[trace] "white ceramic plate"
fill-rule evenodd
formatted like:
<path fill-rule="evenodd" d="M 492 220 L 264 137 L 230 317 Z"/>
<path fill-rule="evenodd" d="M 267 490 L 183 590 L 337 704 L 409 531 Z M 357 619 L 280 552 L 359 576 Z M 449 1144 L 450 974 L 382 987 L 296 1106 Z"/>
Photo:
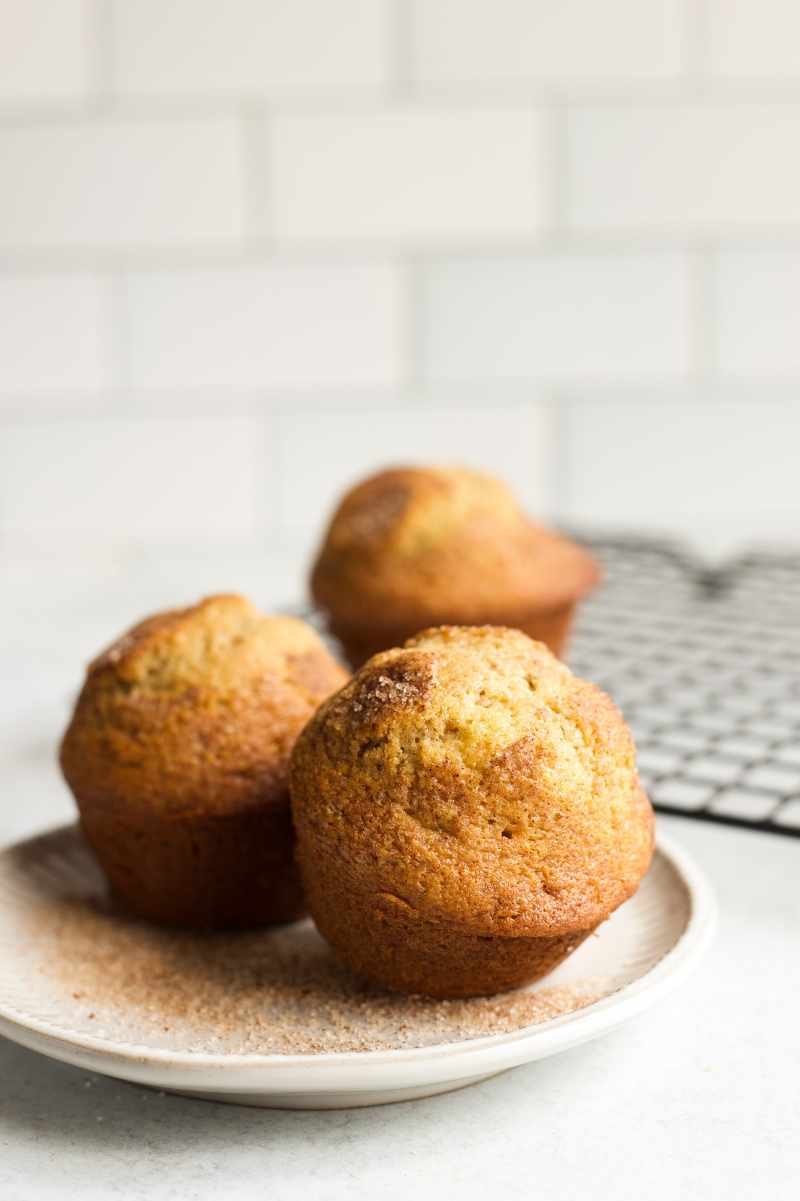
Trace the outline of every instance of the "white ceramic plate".
<path fill-rule="evenodd" d="M 369 1105 L 417 1098 L 462 1087 L 508 1069 L 559 1052 L 610 1030 L 653 1003 L 684 976 L 705 949 L 713 929 L 715 906 L 708 883 L 684 852 L 662 837 L 650 871 L 637 894 L 538 988 L 603 980 L 603 996 L 582 1009 L 506 1033 L 441 1044 L 390 1050 L 295 1055 L 212 1053 L 188 1048 L 185 1038 L 152 1035 L 152 1022 L 137 1031 L 137 1013 L 125 1012 L 125 1038 L 114 1033 L 114 1014 L 103 1011 L 103 997 L 90 998 L 78 1014 L 68 985 L 69 963 L 56 979 L 37 959 L 36 914 L 54 898 L 88 896 L 101 885 L 99 872 L 74 827 L 65 827 L 0 852 L 0 1033 L 29 1048 L 79 1067 L 166 1090 L 228 1102 L 287 1108 L 333 1108 Z"/>

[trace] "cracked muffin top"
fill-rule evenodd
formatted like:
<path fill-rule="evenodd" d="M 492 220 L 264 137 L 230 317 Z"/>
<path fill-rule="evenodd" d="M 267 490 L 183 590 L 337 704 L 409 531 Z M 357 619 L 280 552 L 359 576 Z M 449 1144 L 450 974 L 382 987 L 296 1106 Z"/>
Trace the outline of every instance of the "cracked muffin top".
<path fill-rule="evenodd" d="M 382 471 L 352 488 L 344 497 L 335 512 L 314 565 L 311 584 L 314 601 L 344 623 L 380 625 L 384 619 L 432 624 L 444 620 L 466 624 L 497 619 L 512 624 L 515 613 L 552 609 L 580 598 L 597 582 L 599 571 L 594 561 L 583 549 L 533 523 L 524 513 L 508 488 L 493 477 L 465 469 L 399 467 Z"/>
<path fill-rule="evenodd" d="M 191 607 L 163 612 L 139 623 L 92 662 L 61 748 L 61 765 L 75 794 L 101 805 L 129 804 L 138 811 L 178 815 L 189 810 L 219 815 L 272 799 L 285 801 L 288 756 L 297 734 L 322 700 L 347 680 L 347 674 L 331 657 L 314 631 L 302 621 L 287 617 L 267 617 L 241 595 L 220 595 L 207 598 Z"/>
<path fill-rule="evenodd" d="M 324 703 L 298 740 L 290 767 L 293 810 L 301 847 L 305 828 L 335 857 L 343 885 L 384 895 L 432 920 L 443 920 L 486 935 L 529 936 L 559 935 L 593 927 L 634 892 L 651 859 L 654 816 L 637 778 L 633 740 L 618 710 L 602 691 L 575 676 L 542 645 L 516 630 L 493 627 L 443 627 L 424 631 L 399 648 L 374 656 L 341 691 Z"/>

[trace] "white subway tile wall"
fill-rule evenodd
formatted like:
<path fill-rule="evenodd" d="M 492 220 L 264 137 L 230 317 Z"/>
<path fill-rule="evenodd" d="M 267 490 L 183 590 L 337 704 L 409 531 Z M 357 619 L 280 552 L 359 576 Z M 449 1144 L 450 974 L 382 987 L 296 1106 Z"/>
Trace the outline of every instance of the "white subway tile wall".
<path fill-rule="evenodd" d="M 163 97 L 243 97 L 267 98 L 308 94 L 315 96 L 327 90 L 359 93 L 382 90 L 391 74 L 391 44 L 392 0 L 268 0 L 168 0 L 111 0 L 115 91 L 122 95 Z"/>
<path fill-rule="evenodd" d="M 797 395 L 785 400 L 769 400 L 756 393 L 746 400 L 717 399 L 714 404 L 698 404 L 679 397 L 660 396 L 650 405 L 643 396 L 609 401 L 604 405 L 579 400 L 568 410 L 567 515 L 579 521 L 591 510 L 599 522 L 618 525 L 626 512 L 628 528 L 643 524 L 666 531 L 682 526 L 689 528 L 700 507 L 705 519 L 715 523 L 720 541 L 735 547 L 737 540 L 756 538 L 766 530 L 777 537 L 797 538 L 797 452 L 800 445 L 800 407 L 797 402 Z"/>
<path fill-rule="evenodd" d="M 651 231 L 666 234 L 700 233 L 721 236 L 746 230 L 788 227 L 800 234 L 800 157 L 789 150 L 800 143 L 800 101 L 789 103 L 735 103 L 704 100 L 698 103 L 645 103 L 641 105 L 577 106 L 567 116 L 566 155 L 567 226 L 575 230 Z"/>
<path fill-rule="evenodd" d="M 112 385 L 107 320 L 107 282 L 98 274 L 17 274 L 6 272 L 0 274 L 0 394 L 104 390 Z"/>
<path fill-rule="evenodd" d="M 800 80 L 800 10 L 795 0 L 709 0 L 711 13 L 710 34 L 710 63 L 712 72 L 719 77 L 743 80 Z"/>
<path fill-rule="evenodd" d="M 440 259 L 423 273 L 421 299 L 425 345 L 422 361 L 426 376 L 432 380 L 541 380 L 568 381 L 600 379 L 628 380 L 650 375 L 685 376 L 690 368 L 690 273 L 688 256 L 680 252 L 580 251 L 575 250 L 478 258 Z"/>
<path fill-rule="evenodd" d="M 83 249 L 99 251 L 217 246 L 235 248 L 245 235 L 245 183 L 241 124 L 233 117 L 145 119 L 110 117 L 0 124 L 0 248 L 4 251 Z"/>
<path fill-rule="evenodd" d="M 546 218 L 548 142 L 543 114 L 536 109 L 425 108 L 418 105 L 387 106 L 383 111 L 280 115 L 268 127 L 275 240 L 292 245 L 323 243 L 377 243 L 397 247 L 432 246 L 484 239 L 528 238 L 540 232 Z"/>
<path fill-rule="evenodd" d="M 61 0 L 55 5 L 48 0 L 0 0 L 0 105 L 40 106 L 86 99 L 92 80 L 91 35 L 92 0 Z"/>
<path fill-rule="evenodd" d="M 542 82 L 564 86 L 586 83 L 654 80 L 677 77 L 681 72 L 684 29 L 682 0 L 603 0 L 603 4 L 582 0 L 436 0 L 413 0 L 414 78 L 428 84 L 520 84 Z"/>
<path fill-rule="evenodd" d="M 732 374 L 800 377 L 800 249 L 784 247 L 780 249 L 728 249 L 719 251 L 715 267 L 715 303 L 717 314 L 717 361 L 721 370 Z"/>
<path fill-rule="evenodd" d="M 171 0 L 0 0 L 0 553 L 77 566 L 107 552 L 155 555 L 165 581 L 212 555 L 227 570 L 232 547 L 250 546 L 297 581 L 337 490 L 373 466 L 400 459 L 468 461 L 508 476 L 534 511 L 553 520 L 590 526 L 671 529 L 715 550 L 734 539 L 800 536 L 800 155 L 800 6 L 787 0 L 481 0 Z M 190 579 L 211 579 L 209 566 L 187 569 Z"/>
<path fill-rule="evenodd" d="M 222 409 L 226 390 L 394 386 L 402 379 L 403 273 L 392 263 L 349 261 L 163 272 L 128 272 L 124 278 L 120 325 L 126 340 L 130 386 L 136 389 L 218 388 Z"/>
<path fill-rule="evenodd" d="M 99 420 L 20 424 L 6 430 L 0 450 L 0 527 L 15 543 L 25 535 L 100 539 L 112 543 L 123 529 L 130 538 L 161 540 L 196 535 L 201 528 L 204 538 L 256 533 L 260 507 L 260 481 L 268 449 L 260 423 L 243 419 L 195 420 L 110 418 Z"/>

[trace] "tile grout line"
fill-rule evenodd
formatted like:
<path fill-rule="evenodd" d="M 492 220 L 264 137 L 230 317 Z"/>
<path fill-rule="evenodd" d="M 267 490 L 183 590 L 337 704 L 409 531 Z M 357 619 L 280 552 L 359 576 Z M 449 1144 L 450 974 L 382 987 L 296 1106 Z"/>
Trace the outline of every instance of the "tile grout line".
<path fill-rule="evenodd" d="M 88 272 L 225 270 L 247 264 L 262 266 L 277 264 L 287 267 L 321 264 L 379 263 L 405 256 L 422 265 L 448 262 L 466 257 L 478 260 L 513 256 L 544 257 L 560 252 L 612 257 L 625 252 L 657 255 L 673 252 L 709 252 L 728 250 L 800 250 L 800 226 L 783 225 L 712 231 L 683 230 L 676 227 L 651 230 L 631 227 L 624 232 L 550 227 L 528 237 L 499 235 L 495 240 L 485 237 L 432 246 L 420 242 L 407 248 L 392 240 L 279 242 L 257 239 L 248 244 L 236 239 L 225 245 L 195 243 L 187 246 L 131 245 L 126 247 L 55 244 L 48 247 L 0 248 L 0 272 L 57 275 Z"/>
<path fill-rule="evenodd" d="M 537 388 L 555 396 L 558 406 L 582 401 L 600 409 L 613 400 L 636 401 L 659 409 L 675 399 L 687 403 L 698 396 L 699 373 L 680 378 L 642 377 L 634 381 L 617 379 L 560 381 L 533 377 L 514 382 L 489 380 L 424 383 L 410 395 L 406 386 L 360 389 L 357 397 L 347 388 L 329 390 L 304 387 L 287 390 L 256 386 L 231 393 L 230 415 L 236 417 L 286 417 L 296 413 L 345 412 L 355 415 L 401 408 L 412 400 L 473 412 L 493 407 L 504 409 L 527 405 Z M 127 385 L 60 392 L 24 391 L 0 393 L 0 426 L 25 426 L 43 421 L 59 423 L 79 418 L 103 420 L 123 416 L 145 421 L 199 416 L 208 419 L 217 413 L 219 396 L 191 390 L 138 389 Z M 770 377 L 762 373 L 738 375 L 710 371 L 704 376 L 703 402 L 711 407 L 730 400 L 760 404 L 752 395 L 767 392 L 776 403 L 796 402 L 800 374 Z M 126 354 L 123 338 L 115 355 L 124 371 Z M 114 406 L 109 412 L 108 398 Z"/>
<path fill-rule="evenodd" d="M 541 84 L 512 91 L 494 87 L 485 93 L 471 88 L 439 92 L 420 91 L 403 73 L 389 93 L 376 94 L 374 90 L 354 100 L 352 92 L 311 94 L 306 100 L 259 93 L 240 93 L 202 98 L 188 93 L 180 97 L 119 94 L 114 85 L 111 48 L 105 49 L 105 34 L 91 34 L 94 85 L 91 105 L 78 99 L 55 100 L 32 106 L 5 100 L 0 107 L 0 127 L 25 128 L 62 122 L 91 124 L 95 120 L 105 120 L 109 114 L 120 123 L 135 121 L 163 123 L 234 118 L 245 108 L 266 108 L 282 116 L 333 116 L 358 118 L 383 113 L 401 98 L 420 111 L 461 113 L 475 111 L 521 112 L 556 105 L 563 108 L 636 110 L 652 108 L 680 108 L 690 103 L 699 105 L 724 105 L 733 110 L 748 106 L 800 106 L 800 80 L 718 79 L 705 75 L 686 75 L 668 90 L 645 90 L 634 80 L 618 89 L 588 90 Z"/>

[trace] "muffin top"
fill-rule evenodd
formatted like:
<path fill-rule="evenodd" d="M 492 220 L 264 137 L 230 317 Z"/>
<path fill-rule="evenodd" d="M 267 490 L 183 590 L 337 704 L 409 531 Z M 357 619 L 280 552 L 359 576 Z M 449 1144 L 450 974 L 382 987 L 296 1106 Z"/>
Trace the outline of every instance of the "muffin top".
<path fill-rule="evenodd" d="M 345 886 L 380 893 L 430 919 L 448 921 L 473 932 L 511 936 L 550 936 L 591 928 L 636 890 L 652 854 L 653 810 L 639 785 L 631 736 L 618 710 L 602 691 L 575 676 L 542 645 L 516 630 L 493 627 L 443 627 L 422 632 L 400 648 L 375 655 L 340 692 L 324 703 L 297 742 L 290 767 L 293 810 L 302 848 L 306 830 L 335 857 Z"/>
<path fill-rule="evenodd" d="M 435 624 L 441 621 L 464 623 L 492 620 L 513 624 L 532 610 L 550 610 L 579 598 L 597 582 L 599 571 L 593 559 L 579 547 L 529 521 L 506 485 L 489 476 L 466 469 L 400 467 L 379 472 L 345 494 L 333 517 L 314 566 L 311 583 L 314 600 L 343 624 Z"/>
<path fill-rule="evenodd" d="M 169 814 L 205 811 L 220 814 L 273 798 L 285 801 L 287 761 L 295 737 L 321 701 L 346 681 L 347 673 L 333 660 L 312 628 L 291 617 L 267 617 L 241 595 L 220 595 L 207 598 L 191 607 L 163 612 L 140 622 L 92 662 L 61 748 L 61 762 L 67 780 L 79 799 Z"/>

